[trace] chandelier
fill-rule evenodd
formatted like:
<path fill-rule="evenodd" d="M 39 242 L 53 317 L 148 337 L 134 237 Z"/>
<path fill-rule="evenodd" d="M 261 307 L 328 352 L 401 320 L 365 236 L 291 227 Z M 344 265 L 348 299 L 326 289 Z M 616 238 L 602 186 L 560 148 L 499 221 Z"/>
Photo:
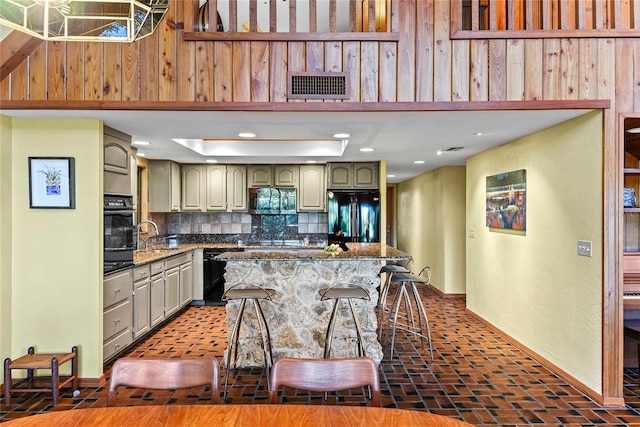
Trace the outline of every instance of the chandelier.
<path fill-rule="evenodd" d="M 56 41 L 132 42 L 150 35 L 154 32 L 169 8 L 169 0 L 0 0 L 0 24 L 5 26 L 45 40 Z"/>

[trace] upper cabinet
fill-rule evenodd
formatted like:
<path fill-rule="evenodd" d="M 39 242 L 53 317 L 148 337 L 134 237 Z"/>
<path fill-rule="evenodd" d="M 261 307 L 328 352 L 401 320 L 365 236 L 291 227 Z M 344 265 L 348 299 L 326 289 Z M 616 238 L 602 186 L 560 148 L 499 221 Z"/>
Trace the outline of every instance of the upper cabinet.
<path fill-rule="evenodd" d="M 328 164 L 328 189 L 378 189 L 379 185 L 378 174 L 378 162 L 363 162 L 361 163 L 332 163 Z"/>
<path fill-rule="evenodd" d="M 298 165 L 249 165 L 247 168 L 247 180 L 249 188 L 264 187 L 297 187 L 298 183 Z"/>
<path fill-rule="evenodd" d="M 247 175 L 248 187 L 252 188 L 259 187 L 269 187 L 273 185 L 273 165 L 260 165 L 249 165 L 247 168 Z"/>
<path fill-rule="evenodd" d="M 183 211 L 243 211 L 247 209 L 247 170 L 245 165 L 182 165 L 182 201 L 181 205 Z"/>
<path fill-rule="evenodd" d="M 124 195 L 132 195 L 131 183 L 131 177 L 132 169 L 130 152 L 131 148 L 131 137 L 114 129 L 105 126 L 103 138 L 104 162 L 104 169 L 103 188 L 105 194 Z"/>
<path fill-rule="evenodd" d="M 298 204 L 297 211 L 325 211 L 326 193 L 325 165 L 317 165 L 311 164 L 309 165 L 303 165 L 299 166 L 299 179 Z"/>
<path fill-rule="evenodd" d="M 149 212 L 176 212 L 180 211 L 181 183 L 180 167 L 178 163 L 166 160 L 150 160 L 148 164 L 149 172 Z"/>
<path fill-rule="evenodd" d="M 206 165 L 192 165 L 182 164 L 182 184 L 181 207 L 182 211 L 205 211 L 204 201 L 205 197 L 206 182 L 205 178 L 206 172 Z"/>

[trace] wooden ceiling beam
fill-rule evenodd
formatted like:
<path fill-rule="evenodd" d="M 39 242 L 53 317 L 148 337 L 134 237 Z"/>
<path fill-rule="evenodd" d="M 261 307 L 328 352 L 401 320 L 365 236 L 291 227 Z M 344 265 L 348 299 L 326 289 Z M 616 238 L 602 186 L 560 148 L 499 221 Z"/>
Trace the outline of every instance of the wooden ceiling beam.
<path fill-rule="evenodd" d="M 0 42 L 0 81 L 4 80 L 11 72 L 14 69 L 32 53 L 44 41 L 21 32 L 13 30 Z"/>

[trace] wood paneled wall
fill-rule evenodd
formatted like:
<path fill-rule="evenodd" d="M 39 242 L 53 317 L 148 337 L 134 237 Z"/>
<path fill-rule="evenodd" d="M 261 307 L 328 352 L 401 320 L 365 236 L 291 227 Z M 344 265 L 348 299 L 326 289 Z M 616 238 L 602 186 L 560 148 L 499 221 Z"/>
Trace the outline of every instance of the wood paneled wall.
<path fill-rule="evenodd" d="M 174 1 L 165 21 L 154 35 L 132 44 L 79 42 L 43 42 L 0 83 L 0 99 L 5 100 L 107 101 L 260 102 L 286 102 L 287 71 L 343 71 L 348 73 L 351 85 L 350 102 L 401 102 L 612 99 L 624 111 L 640 111 L 640 66 L 640 48 L 635 38 L 450 39 L 451 2 L 439 0 L 392 1 L 392 32 L 397 34 L 398 41 L 232 41 L 184 41 L 180 29 L 185 19 L 185 2 Z"/>
<path fill-rule="evenodd" d="M 173 0 L 165 21 L 154 35 L 132 44 L 69 43 L 59 42 L 42 43 L 0 81 L 0 100 L 5 108 L 11 108 L 11 101 L 57 101 L 56 107 L 82 108 L 78 101 L 108 101 L 128 105 L 137 100 L 161 108 L 163 102 L 172 102 L 171 108 L 193 108 L 193 103 L 288 103 L 293 110 L 305 100 L 287 100 L 287 73 L 294 71 L 345 71 L 350 81 L 350 99 L 324 102 L 380 103 L 375 108 L 382 108 L 389 103 L 503 101 L 609 100 L 611 108 L 605 110 L 604 221 L 605 246 L 603 304 L 603 402 L 616 405 L 622 403 L 621 338 L 621 200 L 622 174 L 618 175 L 623 161 L 621 139 L 616 131 L 618 113 L 640 118 L 640 41 L 636 32 L 628 32 L 629 37 L 608 37 L 607 31 L 595 32 L 592 36 L 545 38 L 451 38 L 451 6 L 456 0 L 395 0 L 391 2 L 391 31 L 397 39 L 380 36 L 379 40 L 363 39 L 287 41 L 285 34 L 276 40 L 249 40 L 185 41 L 181 32 L 185 22 L 185 2 Z"/>

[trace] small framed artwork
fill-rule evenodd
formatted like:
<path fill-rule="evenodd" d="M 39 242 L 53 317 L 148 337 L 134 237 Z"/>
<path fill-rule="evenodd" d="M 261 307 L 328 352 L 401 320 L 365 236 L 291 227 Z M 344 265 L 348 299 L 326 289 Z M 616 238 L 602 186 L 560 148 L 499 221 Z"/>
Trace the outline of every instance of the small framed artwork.
<path fill-rule="evenodd" d="M 59 158 L 49 157 L 29 157 L 29 190 L 30 208 L 67 209 L 75 209 L 75 205 L 74 158 L 70 157 Z"/>

